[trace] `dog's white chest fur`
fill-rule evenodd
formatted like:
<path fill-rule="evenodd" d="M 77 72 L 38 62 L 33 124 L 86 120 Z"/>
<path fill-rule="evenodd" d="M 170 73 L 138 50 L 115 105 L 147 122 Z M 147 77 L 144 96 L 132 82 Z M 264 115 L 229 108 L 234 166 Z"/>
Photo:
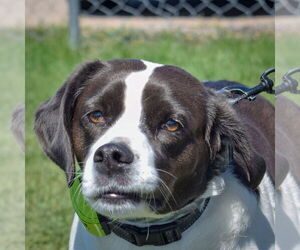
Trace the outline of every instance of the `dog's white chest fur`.
<path fill-rule="evenodd" d="M 225 186 L 223 191 L 219 196 L 212 197 L 205 211 L 199 219 L 187 230 L 183 234 L 181 240 L 168 245 L 156 247 L 152 246 L 143 246 L 142 249 L 159 249 L 182 250 L 187 249 L 191 250 L 224 249 L 270 249 L 274 248 L 273 221 L 274 195 L 273 187 L 268 176 L 265 176 L 260 186 L 260 202 L 258 203 L 254 194 L 249 192 L 231 173 L 225 173 L 223 177 L 225 181 Z M 102 250 L 117 249 L 128 250 L 141 249 L 141 247 L 137 247 L 113 234 L 103 237 L 96 237 L 88 233 L 75 215 L 71 232 L 70 241 L 70 250 Z"/>

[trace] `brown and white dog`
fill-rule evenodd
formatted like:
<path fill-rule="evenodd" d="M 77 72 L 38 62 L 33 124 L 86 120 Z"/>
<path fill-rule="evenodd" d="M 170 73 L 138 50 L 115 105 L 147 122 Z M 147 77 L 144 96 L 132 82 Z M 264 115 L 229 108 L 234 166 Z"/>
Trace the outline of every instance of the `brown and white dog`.
<path fill-rule="evenodd" d="M 273 232 L 274 198 L 274 107 L 260 96 L 250 105 L 246 102 L 241 102 L 233 107 L 223 94 L 219 94 L 216 90 L 235 83 L 225 81 L 201 83 L 187 72 L 175 66 L 162 65 L 140 60 L 121 59 L 108 61 L 95 61 L 86 63 L 77 69 L 51 99 L 40 106 L 36 114 L 35 129 L 44 150 L 49 157 L 66 172 L 68 184 L 74 179 L 75 162 L 74 156 L 83 170 L 82 183 L 82 191 L 85 198 L 98 213 L 115 222 L 114 227 L 125 225 L 133 225 L 137 228 L 142 228 L 176 222 L 198 209 L 202 213 L 181 231 L 182 239 L 172 239 L 163 246 L 144 246 L 143 249 L 205 249 L 272 249 L 275 245 Z M 75 214 L 70 240 L 70 249 L 82 250 L 111 249 L 135 249 L 139 248 L 113 232 L 105 237 L 97 237 L 88 233 Z M 228 144 L 234 148 L 234 161 L 232 165 L 228 165 Z M 146 236 L 151 238 L 151 232 Z"/>

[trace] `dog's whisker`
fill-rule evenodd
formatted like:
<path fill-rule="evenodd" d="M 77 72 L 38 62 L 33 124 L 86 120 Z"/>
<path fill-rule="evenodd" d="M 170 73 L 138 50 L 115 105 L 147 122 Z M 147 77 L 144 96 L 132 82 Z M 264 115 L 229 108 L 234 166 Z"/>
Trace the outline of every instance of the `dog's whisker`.
<path fill-rule="evenodd" d="M 161 193 L 166 203 L 169 207 L 172 211 L 173 210 L 171 205 L 170 204 L 166 195 L 164 191 L 162 191 L 164 190 L 159 187 L 158 189 Z"/>
<path fill-rule="evenodd" d="M 155 213 L 157 213 L 157 209 L 155 196 L 153 191 L 151 192 L 152 196 L 154 205 L 154 209 L 152 205 L 152 207 Z M 150 201 L 151 203 L 151 200 Z M 150 204 L 149 203 L 149 205 L 150 205 Z"/>
<path fill-rule="evenodd" d="M 75 197 L 77 197 L 75 201 L 77 204 L 79 197 L 78 193 L 81 192 L 82 187 L 82 183 L 80 183 L 76 189 L 74 193 Z"/>
<path fill-rule="evenodd" d="M 83 177 L 83 175 L 81 174 L 76 175 L 73 179 L 74 180 L 76 180 Z"/>
<path fill-rule="evenodd" d="M 147 200 L 147 204 L 150 208 L 151 207 L 150 204 L 151 206 L 152 194 L 150 191 L 147 195 L 146 202 Z M 148 198 L 149 195 L 149 200 Z"/>
<path fill-rule="evenodd" d="M 145 103 L 151 100 L 151 98 L 154 98 L 156 96 L 151 95 L 149 96 L 144 99 L 143 100 L 144 104 Z"/>
<path fill-rule="evenodd" d="M 155 196 L 153 191 L 151 192 L 152 196 L 154 205 L 154 209 L 156 213 L 157 211 L 157 209 Z"/>
<path fill-rule="evenodd" d="M 113 226 L 113 230 L 116 228 L 120 228 L 121 222 L 120 224 L 117 220 L 111 225 Z"/>
<path fill-rule="evenodd" d="M 118 220 L 118 218 L 113 218 L 115 219 L 111 219 L 111 222 L 115 223 L 119 223 Z"/>
<path fill-rule="evenodd" d="M 162 184 L 169 193 L 172 198 L 177 206 L 177 202 L 169 187 L 168 188 L 167 184 L 159 177 L 156 178 L 161 182 L 159 183 L 163 183 Z"/>
<path fill-rule="evenodd" d="M 76 187 L 75 193 L 74 191 L 75 195 L 77 195 L 78 191 L 81 189 L 82 185 L 82 183 L 78 183 L 80 184 Z"/>
<path fill-rule="evenodd" d="M 147 227 L 148 225 L 147 229 L 146 242 L 148 240 L 150 232 L 150 226 L 148 222 L 147 223 Z"/>
<path fill-rule="evenodd" d="M 156 170 L 167 174 L 171 176 L 176 180 L 178 178 L 169 172 L 168 171 L 157 168 Z"/>

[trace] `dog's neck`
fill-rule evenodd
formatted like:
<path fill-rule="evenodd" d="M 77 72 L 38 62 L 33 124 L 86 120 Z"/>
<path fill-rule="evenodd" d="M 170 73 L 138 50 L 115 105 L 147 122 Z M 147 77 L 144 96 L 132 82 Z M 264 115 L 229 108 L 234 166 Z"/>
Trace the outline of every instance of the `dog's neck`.
<path fill-rule="evenodd" d="M 222 176 L 215 176 L 208 184 L 204 193 L 198 198 L 178 211 L 175 211 L 157 218 L 130 218 L 109 221 L 106 227 L 109 228 L 109 232 L 113 232 L 120 237 L 130 242 L 139 246 L 148 245 L 165 245 L 181 239 L 182 233 L 194 224 L 202 215 L 205 211 L 211 197 L 220 195 L 224 190 L 225 186 L 225 182 Z"/>
<path fill-rule="evenodd" d="M 182 233 L 192 226 L 201 216 L 205 210 L 209 202 L 210 198 L 208 198 L 203 201 L 201 205 L 202 209 L 196 208 L 188 213 L 187 214 L 181 213 L 174 219 L 166 218 L 162 221 L 151 222 L 151 226 L 147 220 L 146 226 L 140 226 L 146 222 L 138 222 L 138 227 L 135 220 L 135 225 L 122 223 L 118 222 L 112 221 L 106 225 L 109 230 L 117 235 L 122 238 L 138 246 L 151 245 L 166 245 L 182 239 Z"/>
<path fill-rule="evenodd" d="M 116 220 L 121 223 L 132 225 L 140 227 L 148 227 L 152 225 L 157 225 L 166 224 L 175 221 L 180 218 L 192 212 L 197 208 L 201 212 L 204 208 L 206 201 L 206 199 L 215 196 L 219 195 L 224 191 L 225 185 L 224 179 L 220 176 L 216 176 L 208 183 L 206 191 L 199 197 L 184 207 L 177 211 L 171 212 L 159 218 L 132 218 L 122 219 Z"/>
<path fill-rule="evenodd" d="M 177 211 L 171 212 L 165 215 L 160 218 L 131 218 L 118 220 L 118 222 L 122 223 L 123 224 L 127 224 L 136 226 L 141 227 L 148 227 L 152 225 L 160 225 L 170 223 L 179 219 L 187 215 L 197 209 L 200 211 L 204 210 L 206 205 L 206 199 L 200 197 L 181 209 Z"/>

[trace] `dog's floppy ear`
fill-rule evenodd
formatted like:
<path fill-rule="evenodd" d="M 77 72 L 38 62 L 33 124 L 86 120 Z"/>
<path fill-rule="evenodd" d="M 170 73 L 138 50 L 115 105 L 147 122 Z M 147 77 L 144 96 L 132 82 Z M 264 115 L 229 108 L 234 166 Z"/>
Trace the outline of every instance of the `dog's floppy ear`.
<path fill-rule="evenodd" d="M 75 166 L 72 142 L 70 134 L 71 126 L 71 122 L 73 114 L 73 109 L 76 99 L 87 80 L 91 77 L 100 69 L 102 65 L 100 61 L 92 61 L 94 62 L 89 62 L 82 65 L 73 73 L 56 93 L 53 97 L 41 105 L 36 112 L 34 128 L 43 149 L 49 158 L 52 160 L 65 171 L 68 184 L 71 184 L 75 173 Z"/>
<path fill-rule="evenodd" d="M 221 156 L 219 154 L 223 154 L 222 158 L 224 158 L 224 147 L 226 147 L 226 143 L 232 144 L 234 151 L 234 160 L 240 168 L 236 172 L 248 185 L 251 189 L 256 189 L 265 174 L 266 166 L 264 159 L 257 153 L 254 150 L 249 143 L 246 132 L 244 128 L 238 119 L 238 117 L 235 111 L 224 97 L 212 92 L 207 103 L 207 121 L 205 135 L 205 139 L 210 150 L 211 161 Z"/>

